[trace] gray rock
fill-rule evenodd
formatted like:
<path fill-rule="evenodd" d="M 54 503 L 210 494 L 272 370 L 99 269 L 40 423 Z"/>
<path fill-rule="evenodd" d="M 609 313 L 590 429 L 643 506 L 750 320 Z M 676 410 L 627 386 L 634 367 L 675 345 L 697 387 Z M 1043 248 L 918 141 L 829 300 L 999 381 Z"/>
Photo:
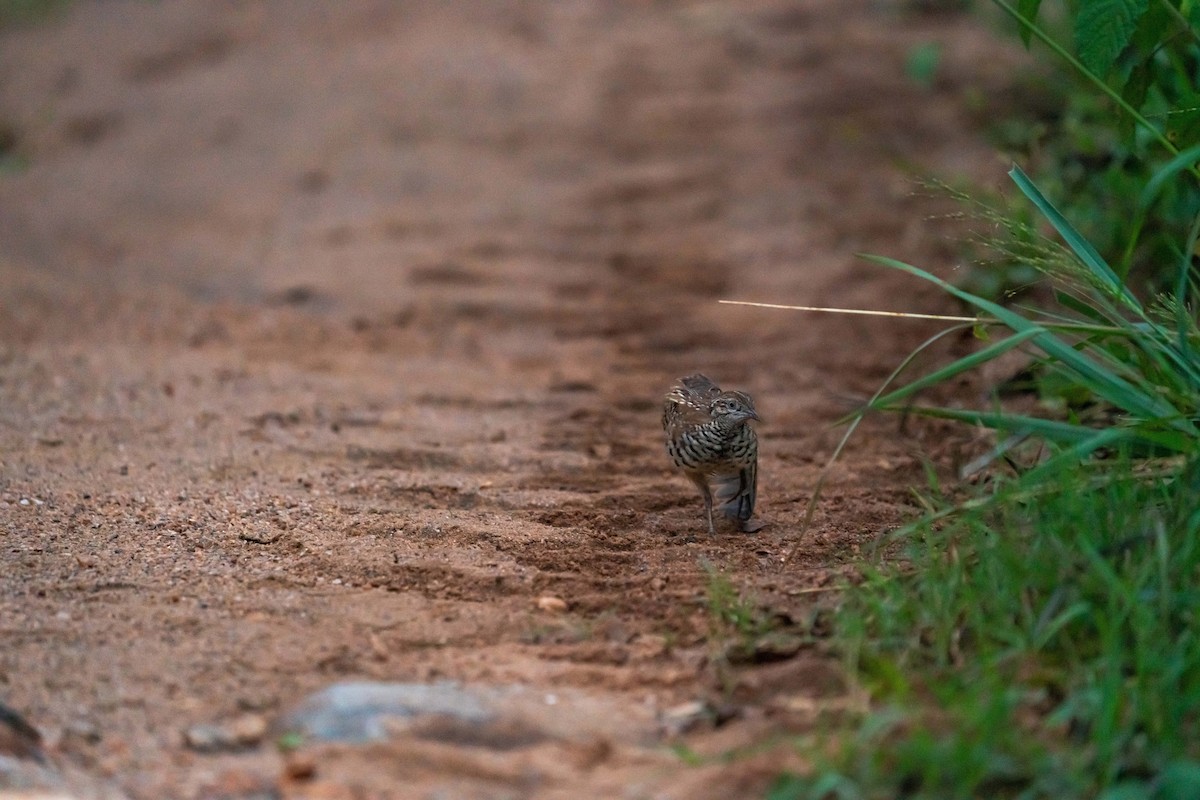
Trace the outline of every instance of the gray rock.
<path fill-rule="evenodd" d="M 354 743 L 385 740 L 395 733 L 399 723 L 420 717 L 433 715 L 480 723 L 487 721 L 492 716 L 477 696 L 452 683 L 416 684 L 357 682 L 333 685 L 309 697 L 277 723 L 276 728 L 280 733 L 294 733 L 315 741 Z"/>
<path fill-rule="evenodd" d="M 335 742 L 356 744 L 390 739 L 402 735 L 473 747 L 507 751 L 547 740 L 582 741 L 601 739 L 651 743 L 659 734 L 650 711 L 619 696 L 573 690 L 539 691 L 524 686 L 468 687 L 452 682 L 426 683 L 339 683 L 308 697 L 274 724 L 272 733 L 279 737 L 298 737 L 304 742 Z"/>

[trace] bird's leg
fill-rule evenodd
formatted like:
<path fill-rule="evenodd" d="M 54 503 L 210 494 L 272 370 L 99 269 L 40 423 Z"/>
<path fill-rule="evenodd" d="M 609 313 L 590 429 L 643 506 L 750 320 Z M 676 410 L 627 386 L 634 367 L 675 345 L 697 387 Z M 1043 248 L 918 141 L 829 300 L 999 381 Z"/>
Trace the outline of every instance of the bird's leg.
<path fill-rule="evenodd" d="M 708 528 L 710 535 L 715 535 L 715 528 L 713 520 L 713 497 L 705 475 L 693 473 L 688 475 L 699 489 L 702 495 L 704 501 Z"/>

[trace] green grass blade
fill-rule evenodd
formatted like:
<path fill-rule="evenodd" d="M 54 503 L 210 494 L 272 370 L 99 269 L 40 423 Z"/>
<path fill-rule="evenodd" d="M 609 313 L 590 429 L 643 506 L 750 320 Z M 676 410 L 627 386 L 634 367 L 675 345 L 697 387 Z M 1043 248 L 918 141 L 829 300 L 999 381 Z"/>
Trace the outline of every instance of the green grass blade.
<path fill-rule="evenodd" d="M 1120 427 L 1094 428 L 1070 422 L 1007 413 L 919 406 L 904 409 L 923 416 L 952 420 L 1015 434 L 1022 433 L 1032 434 L 1059 445 L 1074 445 L 1092 441 L 1091 449 L 1123 444 L 1178 453 L 1187 453 L 1194 449 L 1195 439 L 1175 431 L 1154 430 L 1143 427 Z M 887 410 L 897 410 L 893 405 Z"/>
<path fill-rule="evenodd" d="M 966 409 L 952 409 L 940 407 L 916 406 L 905 410 L 924 416 L 951 420 L 1016 434 L 1021 433 L 1033 434 L 1060 445 L 1069 445 L 1091 440 L 1096 436 L 1096 429 L 1074 423 L 1002 412 L 979 411 Z M 1126 431 L 1129 438 L 1137 435 L 1130 429 L 1111 429 Z"/>
<path fill-rule="evenodd" d="M 1110 322 L 1109 318 L 1087 300 L 1078 298 L 1064 291 L 1059 290 L 1054 292 L 1056 301 L 1065 308 L 1075 312 L 1086 318 L 1099 322 Z"/>
<path fill-rule="evenodd" d="M 930 374 L 916 380 L 888 394 L 871 401 L 869 407 L 876 408 L 895 405 L 898 401 L 911 396 L 930 386 L 938 384 L 989 361 L 1017 347 L 1037 335 L 1038 331 L 1028 331 L 1009 336 L 970 355 L 962 358 Z"/>
<path fill-rule="evenodd" d="M 1177 155 L 1169 161 L 1150 178 L 1140 195 L 1139 204 L 1142 209 L 1147 209 L 1161 190 L 1164 184 L 1176 176 L 1179 172 L 1192 169 L 1200 159 L 1200 144 L 1188 148 Z"/>
<path fill-rule="evenodd" d="M 1091 604 L 1081 601 L 1077 601 L 1044 625 L 1040 625 L 1034 632 L 1034 639 L 1032 643 L 1032 650 L 1042 650 L 1064 628 L 1074 620 L 1085 616 L 1093 611 Z"/>
<path fill-rule="evenodd" d="M 1183 421 L 1183 415 L 1171 404 L 1154 393 L 1152 389 L 1134 384 L 1099 366 L 1084 354 L 1052 334 L 1045 328 L 998 304 L 969 293 L 926 271 L 897 260 L 879 256 L 865 255 L 864 259 L 917 276 L 938 286 L 946 292 L 985 312 L 1018 333 L 1032 331 L 1031 342 L 1047 354 L 1075 373 L 1082 385 L 1094 394 L 1140 418 Z M 1196 428 L 1189 423 L 1180 427 L 1194 434 Z"/>
<path fill-rule="evenodd" d="M 956 421 L 1011 433 L 1023 433 L 1034 434 L 1056 443 L 1069 444 L 1089 440 L 1094 434 L 1094 430 L 1077 424 L 1035 417 L 1013 415 L 1000 412 L 991 412 L 938 407 L 919 406 L 906 409 L 912 413 L 931 417 Z"/>
<path fill-rule="evenodd" d="M 1089 270 L 1105 284 L 1129 306 L 1142 315 L 1143 309 L 1138 301 L 1086 238 L 1079 234 L 1066 218 L 1055 208 L 1032 181 L 1018 166 L 1014 165 L 1008 174 L 1021 190 L 1047 219 Z"/>

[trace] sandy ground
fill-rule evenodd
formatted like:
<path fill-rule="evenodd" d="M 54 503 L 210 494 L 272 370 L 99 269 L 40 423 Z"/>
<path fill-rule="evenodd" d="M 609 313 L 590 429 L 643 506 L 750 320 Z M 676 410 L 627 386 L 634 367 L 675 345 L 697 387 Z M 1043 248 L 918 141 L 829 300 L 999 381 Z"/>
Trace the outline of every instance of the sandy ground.
<path fill-rule="evenodd" d="M 867 423 L 833 471 L 809 532 L 799 541 L 807 500 L 840 432 L 831 426 L 936 325 L 722 307 L 718 298 L 946 312 L 954 307 L 913 281 L 854 259 L 857 251 L 881 252 L 948 273 L 960 257 L 946 203 L 913 193 L 916 174 L 997 183 L 1006 166 L 985 145 L 970 107 L 1005 89 L 1018 55 L 970 18 L 860 0 L 397 2 L 381 0 L 78 0 L 61 19 L 0 32 L 0 118 L 17 136 L 0 192 L 0 696 L 41 729 L 56 759 L 112 781 L 131 797 L 757 797 L 781 768 L 806 765 L 804 749 L 780 745 L 694 767 L 665 748 L 605 737 L 514 749 L 442 748 L 418 742 L 316 753 L 316 779 L 288 780 L 270 738 L 243 753 L 207 755 L 185 746 L 190 725 L 275 714 L 337 680 L 436 681 L 580 692 L 604 699 L 606 721 L 654 719 L 685 702 L 705 700 L 725 723 L 681 735 L 688 747 L 709 754 L 811 730 L 820 711 L 846 701 L 848 684 L 822 638 L 833 583 L 852 572 L 875 537 L 906 514 L 923 452 L 949 467 L 965 437 L 888 418 Z M 759 534 L 705 533 L 695 489 L 671 468 L 661 443 L 661 397 L 675 377 L 698 370 L 753 394 L 763 418 Z M 709 569 L 721 572 L 804 646 L 769 663 L 728 664 L 705 602 Z M 904 76 L 907 53 L 928 41 L 942 45 L 942 66 L 931 88 Z"/>

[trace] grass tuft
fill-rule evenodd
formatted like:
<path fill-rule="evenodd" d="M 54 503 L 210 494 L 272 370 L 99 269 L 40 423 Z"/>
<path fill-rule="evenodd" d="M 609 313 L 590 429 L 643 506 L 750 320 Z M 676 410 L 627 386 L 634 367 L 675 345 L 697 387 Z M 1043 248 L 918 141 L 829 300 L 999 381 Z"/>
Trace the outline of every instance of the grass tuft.
<path fill-rule="evenodd" d="M 903 560 L 869 570 L 862 587 L 847 593 L 836 624 L 849 669 L 874 699 L 875 709 L 844 749 L 813 776 L 789 776 L 772 798 L 985 796 L 1039 798 L 1200 796 L 1200 512 L 1200 462 L 1190 461 L 1168 480 L 1146 480 L 1140 461 L 1119 453 L 1101 467 L 1076 465 L 1048 477 L 1036 499 L 1015 478 L 978 509 L 947 518 L 947 523 L 913 526 L 902 538 Z"/>
<path fill-rule="evenodd" d="M 1120 446 L 1161 454 L 1193 455 L 1200 451 L 1200 329 L 1188 309 L 1193 281 L 1188 257 L 1183 260 L 1175 296 L 1157 298 L 1146 307 L 1124 286 L 1110 267 L 1051 205 L 1019 168 L 1012 169 L 1013 179 L 1064 238 L 1076 258 L 1076 266 L 1053 275 L 1059 309 L 1038 320 L 962 289 L 917 267 L 884 257 L 868 256 L 870 260 L 927 280 L 1010 330 L 1013 335 L 903 387 L 876 397 L 870 409 L 913 411 L 991 428 L 1011 434 L 1035 433 L 1059 450 L 1042 468 L 1046 470 Z M 1054 420 L 990 410 L 975 411 L 911 406 L 912 398 L 923 389 L 955 377 L 1016 347 L 1030 351 L 1043 374 L 1064 378 L 1077 396 L 1111 410 L 1105 425 L 1093 427 L 1072 419 Z M 1028 483 L 1041 480 L 1035 473 Z"/>

